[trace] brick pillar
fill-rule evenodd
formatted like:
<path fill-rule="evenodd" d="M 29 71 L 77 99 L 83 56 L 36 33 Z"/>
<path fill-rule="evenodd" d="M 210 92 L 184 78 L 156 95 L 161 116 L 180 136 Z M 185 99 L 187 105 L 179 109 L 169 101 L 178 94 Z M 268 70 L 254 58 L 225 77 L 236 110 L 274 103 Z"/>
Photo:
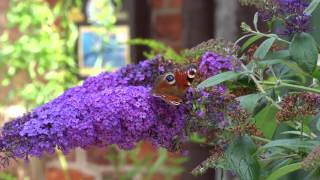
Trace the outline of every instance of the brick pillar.
<path fill-rule="evenodd" d="M 150 4 L 148 0 L 128 0 L 129 12 L 130 37 L 133 39 L 136 38 L 150 38 L 151 18 L 150 12 L 151 14 Z M 145 59 L 143 52 L 148 51 L 148 47 L 142 46 L 131 46 L 131 50 L 130 51 L 133 64 Z"/>
<path fill-rule="evenodd" d="M 239 4 L 237 1 L 236 1 L 217 0 L 216 3 L 216 14 L 215 19 L 216 25 L 217 23 L 215 37 L 219 38 L 223 38 L 223 39 L 232 41 L 236 40 L 239 27 L 237 23 L 237 12 Z"/>
<path fill-rule="evenodd" d="M 213 15 L 214 17 L 214 1 L 212 0 L 197 0 L 199 1 L 191 0 L 184 0 L 182 13 L 183 15 L 183 47 L 186 48 L 190 48 L 197 45 L 202 42 L 207 40 L 213 38 L 214 32 L 214 24 L 215 26 Z"/>
<path fill-rule="evenodd" d="M 172 47 L 177 50 L 180 50 L 181 46 L 182 24 L 181 10 L 182 0 L 151 0 L 151 7 L 152 11 L 151 16 L 152 35 L 151 33 L 152 38 L 159 40 Z"/>

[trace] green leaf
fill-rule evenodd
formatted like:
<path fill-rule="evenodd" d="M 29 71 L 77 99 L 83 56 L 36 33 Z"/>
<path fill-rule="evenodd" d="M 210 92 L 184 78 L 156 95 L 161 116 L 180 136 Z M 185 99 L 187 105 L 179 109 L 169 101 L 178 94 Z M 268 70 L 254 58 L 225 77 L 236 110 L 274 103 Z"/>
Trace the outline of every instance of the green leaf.
<path fill-rule="evenodd" d="M 267 180 L 276 180 L 285 175 L 295 171 L 301 169 L 302 166 L 300 162 L 299 163 L 295 163 L 293 164 L 287 165 L 276 170 L 270 174 L 267 178 Z"/>
<path fill-rule="evenodd" d="M 281 59 L 271 59 L 273 60 L 269 60 L 259 61 L 258 64 L 263 65 L 269 65 L 282 64 L 286 66 L 298 74 L 301 75 L 309 77 L 312 77 L 307 72 L 300 68 L 300 66 L 295 62 L 287 60 Z"/>
<path fill-rule="evenodd" d="M 265 55 L 266 56 L 275 40 L 275 38 L 273 37 L 266 39 L 257 49 L 254 54 L 254 58 L 257 59 L 261 60 L 264 59 Z"/>
<path fill-rule="evenodd" d="M 282 139 L 274 140 L 261 147 L 260 150 L 276 147 L 282 147 L 288 149 L 294 150 L 301 149 L 299 150 L 306 149 L 309 151 L 313 149 L 316 144 L 317 146 L 320 142 L 319 141 L 303 139 L 299 138 L 295 138 L 293 139 Z"/>
<path fill-rule="evenodd" d="M 287 135 L 285 134 L 300 136 L 302 135 L 303 136 L 307 138 L 311 138 L 310 137 L 307 133 L 304 132 L 301 134 L 301 131 L 286 131 L 279 133 L 282 134 Z"/>
<path fill-rule="evenodd" d="M 320 130 L 320 117 L 318 115 L 316 120 L 317 122 L 316 123 L 316 127 L 319 132 Z"/>
<path fill-rule="evenodd" d="M 317 67 L 316 68 L 312 74 L 312 76 L 318 80 L 319 82 L 320 80 L 320 67 L 319 66 Z"/>
<path fill-rule="evenodd" d="M 157 172 L 158 169 L 160 169 L 160 167 L 164 164 L 167 159 L 167 157 L 168 155 L 166 150 L 162 149 L 160 149 L 159 152 L 159 156 L 155 162 L 154 162 L 152 166 L 149 167 L 148 172 L 149 175 L 153 175 L 156 171 Z"/>
<path fill-rule="evenodd" d="M 254 117 L 256 124 L 257 128 L 260 129 L 265 137 L 271 139 L 273 136 L 277 126 L 276 119 L 276 117 L 275 116 L 278 111 L 278 109 L 272 105 L 268 105 L 263 109 L 255 116 Z"/>
<path fill-rule="evenodd" d="M 241 96 L 237 98 L 240 102 L 240 105 L 244 108 L 249 112 L 252 113 L 254 110 L 257 104 L 258 100 L 262 98 L 265 95 L 259 94 L 248 94 L 250 95 Z"/>
<path fill-rule="evenodd" d="M 278 51 L 274 51 L 274 52 L 272 51 L 267 54 L 265 58 L 266 59 L 288 59 L 290 56 L 290 54 L 288 50 L 280 50 Z"/>
<path fill-rule="evenodd" d="M 241 46 L 240 51 L 241 52 L 242 52 L 250 46 L 255 42 L 264 36 L 259 35 L 255 35 L 251 37 Z"/>
<path fill-rule="evenodd" d="M 311 132 L 318 136 L 320 136 L 320 114 L 317 114 L 311 121 L 308 126 Z"/>
<path fill-rule="evenodd" d="M 317 41 L 319 47 L 320 43 L 320 26 L 319 22 L 320 12 L 320 6 L 317 6 L 315 10 L 313 12 L 311 18 L 311 25 L 312 29 L 311 33 L 315 40 Z"/>
<path fill-rule="evenodd" d="M 224 72 L 211 77 L 200 83 L 197 87 L 199 89 L 200 89 L 213 86 L 229 80 L 235 79 L 244 73 L 233 72 L 235 71 L 226 71 L 228 72 Z"/>
<path fill-rule="evenodd" d="M 233 142 L 228 148 L 225 154 L 228 165 L 231 169 L 237 173 L 241 180 L 255 180 L 259 179 L 260 172 L 260 168 L 259 164 L 255 155 L 256 151 L 257 150 L 255 145 L 251 138 L 249 136 L 245 135 L 237 138 Z"/>
<path fill-rule="evenodd" d="M 292 58 L 303 70 L 312 74 L 312 73 L 316 67 L 317 63 L 318 55 L 317 45 L 315 41 L 311 35 L 307 33 L 300 33 L 294 35 L 293 40 L 289 47 L 289 51 L 292 57 Z"/>
<path fill-rule="evenodd" d="M 305 14 L 310 15 L 311 15 L 318 6 L 320 2 L 320 0 L 312 0 L 312 1 L 309 5 L 304 11 Z"/>

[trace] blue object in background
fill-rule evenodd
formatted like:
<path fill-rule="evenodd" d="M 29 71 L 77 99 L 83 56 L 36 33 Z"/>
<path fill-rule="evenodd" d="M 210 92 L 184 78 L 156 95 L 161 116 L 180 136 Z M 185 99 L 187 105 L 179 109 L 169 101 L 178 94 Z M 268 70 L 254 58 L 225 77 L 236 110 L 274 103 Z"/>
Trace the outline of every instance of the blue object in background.
<path fill-rule="evenodd" d="M 86 69 L 87 68 L 102 68 L 108 66 L 113 68 L 117 68 L 122 67 L 126 65 L 126 45 L 122 43 L 119 42 L 116 35 L 112 33 L 109 37 L 108 41 L 104 41 L 103 37 L 102 37 L 98 34 L 94 32 L 85 32 L 83 33 L 82 34 L 82 41 L 83 63 Z"/>

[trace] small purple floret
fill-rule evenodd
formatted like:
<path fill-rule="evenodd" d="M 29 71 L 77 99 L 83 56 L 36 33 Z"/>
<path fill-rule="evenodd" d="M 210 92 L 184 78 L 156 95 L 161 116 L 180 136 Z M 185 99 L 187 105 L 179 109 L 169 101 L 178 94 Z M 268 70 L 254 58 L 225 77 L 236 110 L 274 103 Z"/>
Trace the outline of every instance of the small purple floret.
<path fill-rule="evenodd" d="M 234 70 L 234 66 L 232 62 L 233 61 L 236 59 L 232 56 L 224 57 L 218 54 L 216 54 L 212 52 L 207 52 L 202 56 L 201 61 L 199 67 L 199 72 L 207 78 L 215 75 L 221 72 L 226 71 Z"/>

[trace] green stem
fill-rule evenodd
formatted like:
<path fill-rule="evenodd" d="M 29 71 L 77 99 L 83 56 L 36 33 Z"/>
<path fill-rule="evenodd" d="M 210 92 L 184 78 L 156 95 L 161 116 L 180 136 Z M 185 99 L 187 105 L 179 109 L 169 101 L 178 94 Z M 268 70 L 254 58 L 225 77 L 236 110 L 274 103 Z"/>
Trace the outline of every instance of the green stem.
<path fill-rule="evenodd" d="M 304 136 L 303 138 L 304 128 L 304 123 L 302 118 L 300 118 L 301 127 L 301 131 L 300 138 L 302 142 L 303 140 Z"/>
<path fill-rule="evenodd" d="M 290 44 L 290 42 L 279 37 L 275 34 L 266 34 L 252 30 L 253 29 L 246 29 L 248 32 L 261 36 L 272 38 L 272 37 L 279 41 L 283 42 L 287 44 Z"/>
<path fill-rule="evenodd" d="M 256 85 L 256 86 L 261 93 L 266 94 L 267 94 L 266 92 L 259 82 L 253 74 L 249 74 L 249 76 L 253 81 Z M 267 100 L 271 102 L 276 108 L 281 109 L 281 108 L 273 99 L 266 95 L 267 96 L 265 96 Z M 243 64 L 241 64 L 241 65 L 244 70 L 248 72 L 249 71 L 245 65 Z"/>
<path fill-rule="evenodd" d="M 280 82 L 264 81 L 259 81 L 259 83 L 266 85 L 277 85 L 279 87 L 287 87 L 301 90 L 305 90 L 306 91 L 320 94 L 320 90 L 318 89 L 316 89 L 308 87 L 292 84 L 287 83 L 279 81 Z"/>

